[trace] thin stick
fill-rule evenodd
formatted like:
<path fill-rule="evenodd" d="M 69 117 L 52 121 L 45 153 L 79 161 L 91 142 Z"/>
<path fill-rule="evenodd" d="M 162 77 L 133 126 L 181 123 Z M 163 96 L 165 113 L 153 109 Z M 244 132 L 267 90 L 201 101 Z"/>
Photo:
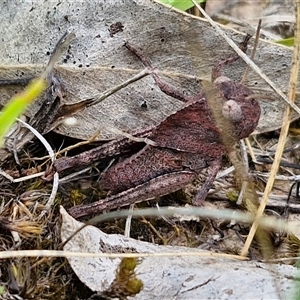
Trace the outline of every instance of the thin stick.
<path fill-rule="evenodd" d="M 240 143 L 240 147 L 242 154 L 243 165 L 245 166 L 245 170 L 247 173 L 248 175 L 249 171 L 249 165 L 246 148 L 244 140 L 241 140 Z M 238 198 L 238 199 L 236 202 L 237 205 L 241 205 L 248 185 L 248 182 L 243 180 L 242 185 Z"/>
<path fill-rule="evenodd" d="M 59 178 L 59 183 L 62 184 L 66 183 L 70 181 L 75 180 L 74 178 L 78 177 L 78 176 L 87 172 L 92 169 L 90 168 L 92 167 L 88 167 L 86 168 L 85 168 L 79 171 L 75 172 L 72 173 L 60 179 Z"/>
<path fill-rule="evenodd" d="M 253 62 L 256 51 L 259 39 L 261 26 L 262 21 L 260 18 L 259 20 L 256 32 L 254 43 L 253 49 L 250 57 Z M 248 64 L 245 71 L 245 72 L 241 81 L 243 83 L 245 82 L 246 78 L 247 77 L 250 70 L 250 68 Z"/>
<path fill-rule="evenodd" d="M 252 147 L 250 143 L 249 138 L 247 138 L 245 139 L 246 143 L 246 144 L 248 148 L 250 156 L 253 162 L 256 162 L 256 158 Z"/>
<path fill-rule="evenodd" d="M 111 95 L 122 89 L 132 83 L 139 80 L 144 77 L 150 75 L 150 70 L 149 72 L 148 68 L 146 68 L 140 72 L 127 80 L 116 86 L 102 93 L 101 95 L 93 97 L 92 100 L 92 101 L 88 106 L 94 105 L 102 101 Z"/>
<path fill-rule="evenodd" d="M 14 179 L 13 177 L 1 169 L 0 170 L 0 175 L 1 175 L 9 180 L 14 183 L 22 182 L 28 180 L 45 175 L 45 172 L 41 172 L 25 176 L 22 176 L 24 177 Z"/>
<path fill-rule="evenodd" d="M 126 219 L 124 234 L 124 236 L 128 238 L 130 237 L 131 225 L 132 219 L 132 215 L 131 213 L 134 209 L 135 204 L 131 204 L 129 208 L 129 213 Z"/>

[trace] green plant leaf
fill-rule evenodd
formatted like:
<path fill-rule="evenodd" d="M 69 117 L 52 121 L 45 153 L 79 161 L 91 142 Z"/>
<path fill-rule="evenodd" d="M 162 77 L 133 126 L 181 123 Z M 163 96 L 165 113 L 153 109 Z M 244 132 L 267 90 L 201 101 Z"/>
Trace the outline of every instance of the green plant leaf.
<path fill-rule="evenodd" d="M 291 38 L 283 39 L 275 41 L 274 42 L 278 44 L 284 45 L 290 47 L 294 46 L 294 37 Z"/>
<path fill-rule="evenodd" d="M 41 94 L 46 87 L 46 81 L 44 76 L 33 81 L 27 86 L 23 92 L 16 96 L 11 99 L 3 109 L 0 116 L 0 147 L 2 147 L 4 142 L 4 138 L 17 118 L 26 110 L 27 106 Z"/>
<path fill-rule="evenodd" d="M 180 10 L 184 11 L 194 6 L 193 2 L 190 0 L 160 0 L 161 3 L 167 4 L 171 6 Z M 196 2 L 201 3 L 205 2 L 208 0 L 199 0 Z"/>

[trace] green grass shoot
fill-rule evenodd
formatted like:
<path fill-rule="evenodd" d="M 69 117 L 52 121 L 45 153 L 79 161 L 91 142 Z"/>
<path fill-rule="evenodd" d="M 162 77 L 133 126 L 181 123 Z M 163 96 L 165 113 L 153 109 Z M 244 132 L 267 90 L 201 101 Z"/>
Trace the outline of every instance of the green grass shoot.
<path fill-rule="evenodd" d="M 274 42 L 278 44 L 284 45 L 290 47 L 294 46 L 294 37 L 290 37 L 292 38 L 288 38 L 275 41 Z"/>
<path fill-rule="evenodd" d="M 46 88 L 47 84 L 45 79 L 43 76 L 34 80 L 27 86 L 23 92 L 13 97 L 6 105 L 3 109 L 0 116 L 0 148 L 3 146 L 5 137 L 16 120 L 22 113 L 24 113 L 29 104 L 33 102 Z"/>
<path fill-rule="evenodd" d="M 177 9 L 184 11 L 194 6 L 193 2 L 190 0 L 160 0 L 161 3 L 167 4 Z M 199 0 L 196 2 L 201 3 L 205 2 L 208 0 Z"/>

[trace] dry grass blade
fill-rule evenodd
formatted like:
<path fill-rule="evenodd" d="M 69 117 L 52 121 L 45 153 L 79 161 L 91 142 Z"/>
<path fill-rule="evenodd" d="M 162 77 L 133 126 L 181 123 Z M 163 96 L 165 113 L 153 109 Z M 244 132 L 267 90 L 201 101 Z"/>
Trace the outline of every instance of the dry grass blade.
<path fill-rule="evenodd" d="M 55 159 L 55 155 L 53 150 L 50 145 L 44 137 L 36 130 L 31 126 L 23 121 L 19 119 L 18 121 L 20 122 L 26 127 L 40 140 L 47 150 L 51 159 L 51 160 L 53 163 Z M 46 205 L 46 208 L 50 208 L 53 204 L 57 193 L 58 188 L 59 176 L 57 172 L 56 171 L 53 177 L 53 186 L 51 194 L 48 201 Z"/>
<path fill-rule="evenodd" d="M 277 149 L 272 167 L 271 169 L 270 176 L 265 189 L 263 198 L 257 212 L 257 218 L 259 218 L 263 215 L 266 205 L 273 186 L 276 175 L 278 171 L 280 162 L 283 152 L 289 128 L 291 115 L 291 107 L 287 105 L 284 116 Z M 295 98 L 297 81 L 298 80 L 299 64 L 300 38 L 300 1 L 296 1 L 296 16 L 295 39 L 295 44 L 293 54 L 293 58 L 291 72 L 289 88 L 289 97 L 290 101 L 294 102 Z M 248 252 L 253 239 L 258 227 L 257 219 L 253 224 L 243 249 L 242 248 L 241 256 L 246 256 Z"/>
<path fill-rule="evenodd" d="M 176 214 L 181 215 L 198 215 L 204 217 L 225 219 L 230 220 L 234 219 L 238 222 L 243 222 L 250 223 L 255 219 L 251 214 L 229 210 L 213 210 L 209 209 L 192 207 L 188 208 L 163 207 L 159 210 L 151 208 L 136 210 L 130 213 L 133 217 L 140 216 L 172 216 Z M 91 253 L 85 253 L 44 250 L 30 250 L 22 251 L 10 251 L 0 252 L 0 259 L 12 257 L 33 257 L 37 256 L 60 257 L 74 256 L 82 257 L 86 256 L 93 257 L 91 256 L 104 257 L 132 257 L 161 256 L 169 256 L 176 255 L 180 256 L 191 255 L 199 255 L 199 252 L 193 253 L 165 253 L 147 254 L 125 253 L 127 254 L 117 253 L 114 254 L 110 253 L 95 254 Z M 259 224 L 267 228 L 278 229 L 283 229 L 289 232 L 293 232 L 296 229 L 294 225 L 284 221 L 279 220 L 273 217 L 264 217 L 259 219 Z M 107 213 L 89 220 L 88 224 L 84 225 L 84 227 L 91 224 L 95 224 L 103 221 L 116 218 L 127 217 L 128 215 L 128 210 L 124 210 L 120 211 L 115 211 Z M 219 253 L 203 252 L 201 256 L 211 255 L 209 256 L 229 257 L 241 260 L 247 259 L 245 257 L 241 257 L 237 255 L 231 255 Z"/>
<path fill-rule="evenodd" d="M 222 257 L 226 258 L 231 259 L 245 260 L 246 259 L 238 255 L 234 255 L 219 253 L 213 253 L 208 251 L 198 252 L 180 252 L 176 253 L 172 252 L 154 253 L 101 253 L 79 252 L 75 252 L 55 250 L 22 250 L 18 251 L 7 251 L 0 253 L 0 258 L 2 259 L 6 258 L 19 257 L 80 257 L 84 258 L 93 257 L 97 257 L 120 258 L 127 258 L 134 257 L 138 258 L 149 257 L 166 257 L 183 256 L 218 257 Z"/>
<path fill-rule="evenodd" d="M 204 11 L 203 14 L 214 28 L 249 66 L 255 71 L 278 93 L 289 105 L 285 112 L 284 117 L 283 125 L 274 163 L 271 170 L 271 174 L 268 182 L 265 191 L 261 204 L 258 209 L 256 208 L 257 204 L 252 201 L 254 205 L 247 203 L 248 209 L 253 213 L 255 213 L 257 220 L 262 217 L 266 206 L 269 195 L 273 186 L 275 177 L 277 173 L 283 150 L 285 143 L 291 117 L 291 106 L 299 113 L 299 108 L 294 105 L 298 72 L 299 65 L 298 64 L 298 49 L 299 45 L 294 49 L 293 62 L 293 68 L 291 72 L 289 99 L 279 90 L 276 87 L 249 58 L 236 47 L 233 43 L 209 17 Z M 251 229 L 246 242 L 240 254 L 244 256 L 248 255 L 249 248 L 255 235 L 261 241 L 269 239 L 261 236 L 268 233 L 261 231 L 257 231 L 259 222 L 255 221 Z M 247 180 L 250 184 L 250 189 L 248 194 L 245 198 L 253 199 L 254 200 L 251 194 L 255 194 L 252 183 Z M 236 169 L 241 166 L 241 165 L 235 157 L 230 157 Z M 238 173 L 245 179 L 243 175 L 242 169 L 241 167 Z M 271 245 L 267 245 L 266 249 L 270 249 Z M 297 26 L 296 33 L 299 30 Z M 297 12 L 297 17 L 300 14 Z M 226 141 L 223 141 L 226 146 Z M 267 255 L 270 253 L 263 253 Z M 196 6 L 198 5 L 193 1 Z M 297 5 L 297 11 L 299 8 Z M 298 18 L 296 22 L 299 22 Z"/>
<path fill-rule="evenodd" d="M 205 93 L 207 96 L 208 104 L 213 114 L 218 128 L 222 128 L 223 134 L 221 135 L 222 141 L 226 148 L 229 157 L 231 162 L 234 166 L 237 174 L 236 178 L 238 179 L 240 186 L 240 193 L 236 204 L 241 204 L 243 199 L 248 211 L 255 214 L 257 209 L 258 203 L 258 199 L 254 185 L 249 175 L 248 168 L 247 155 L 245 155 L 246 151 L 243 151 L 244 155 L 243 156 L 244 160 L 242 163 L 236 151 L 233 147 L 235 143 L 231 136 L 226 134 L 226 132 L 233 132 L 233 127 L 232 123 L 228 120 L 222 120 L 222 112 L 217 109 L 215 105 L 215 100 L 219 97 L 217 92 L 210 88 L 205 88 Z M 222 36 L 225 37 L 226 42 L 230 41 L 230 43 L 233 43 L 217 26 L 217 29 L 222 32 Z M 241 148 L 245 148 L 245 144 L 243 143 Z M 255 39 L 258 40 L 258 34 Z M 240 48 L 237 49 L 242 52 Z"/>

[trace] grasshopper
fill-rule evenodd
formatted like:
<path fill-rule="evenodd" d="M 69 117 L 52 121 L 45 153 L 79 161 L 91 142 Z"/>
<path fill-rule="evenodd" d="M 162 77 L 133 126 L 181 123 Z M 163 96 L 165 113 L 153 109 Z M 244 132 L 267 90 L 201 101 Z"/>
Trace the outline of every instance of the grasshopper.
<path fill-rule="evenodd" d="M 109 191 L 109 196 L 93 203 L 72 207 L 68 212 L 76 218 L 89 216 L 107 210 L 151 199 L 168 194 L 182 188 L 195 179 L 203 169 L 208 168 L 208 177 L 193 201 L 193 205 L 200 205 L 204 201 L 211 186 L 221 166 L 222 157 L 228 152 L 227 145 L 233 145 L 238 141 L 250 135 L 255 129 L 258 123 L 261 111 L 258 102 L 253 95 L 252 91 L 241 83 L 232 81 L 221 74 L 222 68 L 238 59 L 236 55 L 214 65 L 212 72 L 212 83 L 210 87 L 214 92 L 215 99 L 208 99 L 205 91 L 193 96 L 188 96 L 174 87 L 162 82 L 149 60 L 142 52 L 127 43 L 124 45 L 151 71 L 151 75 L 162 92 L 183 102 L 182 108 L 169 116 L 157 126 L 136 132 L 133 136 L 145 139 L 143 147 L 127 158 L 114 164 L 103 173 L 99 184 L 101 188 Z M 73 157 L 57 159 L 54 166 L 58 172 L 73 167 L 110 157 L 116 157 L 128 152 L 136 146 L 137 142 L 124 137 L 112 141 L 99 147 Z M 246 51 L 249 35 L 240 45 L 242 50 Z M 152 141 L 149 145 L 146 140 Z"/>

